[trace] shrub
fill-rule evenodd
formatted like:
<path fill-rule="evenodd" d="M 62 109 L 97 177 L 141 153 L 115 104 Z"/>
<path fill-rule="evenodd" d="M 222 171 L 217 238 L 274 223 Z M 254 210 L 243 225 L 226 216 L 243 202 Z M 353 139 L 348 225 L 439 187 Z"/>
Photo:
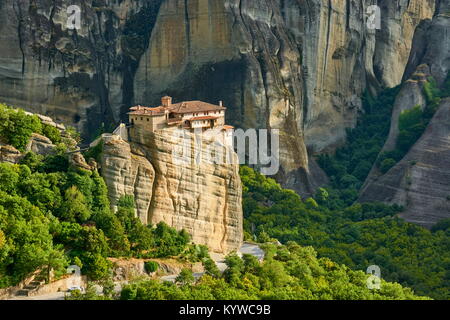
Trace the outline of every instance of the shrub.
<path fill-rule="evenodd" d="M 42 127 L 42 134 L 49 138 L 54 144 L 60 143 L 61 141 L 61 135 L 59 130 L 53 126 L 47 124 L 43 124 Z"/>
<path fill-rule="evenodd" d="M 380 165 L 380 171 L 384 174 L 388 172 L 391 168 L 395 166 L 396 162 L 394 159 L 390 158 L 383 160 Z"/>
<path fill-rule="evenodd" d="M 426 123 L 424 120 L 424 114 L 420 106 L 416 106 L 413 108 L 402 112 L 399 117 L 398 124 L 400 132 L 397 141 L 397 147 L 402 153 L 406 154 L 409 150 L 417 141 L 422 135 L 426 128 Z"/>
<path fill-rule="evenodd" d="M 192 284 L 195 280 L 192 270 L 185 268 L 181 270 L 180 274 L 176 277 L 175 282 L 180 284 L 183 285 L 187 285 Z"/>
<path fill-rule="evenodd" d="M 5 139 L 8 144 L 10 144 L 19 150 L 24 151 L 31 137 L 32 133 L 42 133 L 42 125 L 39 119 L 36 115 L 28 115 L 21 109 L 17 110 L 9 108 L 6 105 L 0 104 L 0 135 Z"/>
<path fill-rule="evenodd" d="M 147 261 L 144 263 L 144 267 L 147 273 L 152 273 L 157 271 L 159 267 L 159 264 L 157 262 L 153 261 Z"/>

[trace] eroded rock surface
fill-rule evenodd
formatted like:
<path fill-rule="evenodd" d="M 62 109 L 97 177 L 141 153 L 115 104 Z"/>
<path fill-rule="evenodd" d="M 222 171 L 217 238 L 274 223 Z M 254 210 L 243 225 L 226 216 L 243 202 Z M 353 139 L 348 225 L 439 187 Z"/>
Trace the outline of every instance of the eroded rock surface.
<path fill-rule="evenodd" d="M 13 147 L 9 145 L 3 144 L 0 141 L 0 162 L 8 162 L 14 164 L 20 163 L 19 162 L 22 157 L 22 155 L 20 151 Z"/>
<path fill-rule="evenodd" d="M 367 87 L 373 91 L 384 85 L 391 86 L 399 84 L 411 50 L 414 31 L 421 22 L 433 17 L 436 0 L 380 0 L 382 23 L 380 31 L 369 30 L 366 24 L 366 10 L 373 0 L 304 0 L 267 1 L 263 0 L 126 0 L 122 1 L 40 0 L 3 0 L 0 5 L 0 100 L 76 125 L 88 135 L 94 135 L 102 124 L 118 123 L 132 104 L 155 105 L 163 94 L 170 94 L 177 100 L 202 100 L 214 103 L 222 99 L 230 109 L 227 121 L 235 126 L 245 128 L 272 128 L 281 130 L 280 171 L 278 178 L 286 186 L 303 193 L 310 193 L 325 180 L 316 178 L 322 176 L 310 158 L 312 153 L 332 149 L 345 141 L 345 128 L 354 126 L 361 103 L 360 96 Z M 67 29 L 67 6 L 76 4 L 82 9 L 81 29 L 75 32 Z"/>
<path fill-rule="evenodd" d="M 421 138 L 401 161 L 384 175 L 371 182 L 365 189 L 360 197 L 360 201 L 378 201 L 405 206 L 406 210 L 400 215 L 406 220 L 429 228 L 441 219 L 450 218 L 450 168 L 449 164 L 450 158 L 450 99 L 445 99 Z"/>
<path fill-rule="evenodd" d="M 31 151 L 37 154 L 44 155 L 46 155 L 52 153 L 55 146 L 50 139 L 42 135 L 35 133 L 33 133 L 28 144 L 26 148 L 26 151 Z"/>
<path fill-rule="evenodd" d="M 402 204 L 407 210 L 400 215 L 408 221 L 428 227 L 445 218 L 450 218 L 450 99 L 446 98 L 441 104 L 424 134 L 401 161 L 384 175 L 374 166 L 362 189 L 359 202 L 378 201 L 394 204 Z M 382 151 L 390 151 L 395 149 L 398 135 L 398 120 L 401 112 L 412 108 L 416 105 L 427 106 L 423 90 L 423 83 L 432 75 L 439 86 L 443 83 L 450 69 L 450 10 L 450 1 L 441 1 L 438 11 L 433 20 L 422 24 L 414 38 L 414 48 L 410 58 L 405 76 L 410 75 L 410 79 L 404 83 L 395 103 L 389 136 Z M 412 76 L 410 70 L 415 70 Z"/>
<path fill-rule="evenodd" d="M 137 213 L 142 222 L 155 224 L 162 221 L 180 230 L 184 229 L 191 234 L 195 243 L 207 245 L 212 251 L 221 252 L 229 252 L 237 249 L 241 246 L 243 237 L 242 190 L 237 164 L 215 164 L 202 162 L 198 165 L 194 164 L 181 164 L 174 160 L 173 151 L 180 143 L 170 130 L 162 130 L 155 133 L 147 132 L 135 132 L 131 134 L 133 143 L 126 142 L 115 136 L 105 140 L 103 149 L 102 174 L 108 187 L 111 202 L 114 206 L 120 197 L 126 194 L 135 196 L 137 208 Z M 189 160 L 193 160 L 194 154 L 190 148 Z M 207 145 L 203 145 L 201 153 L 207 152 Z"/>

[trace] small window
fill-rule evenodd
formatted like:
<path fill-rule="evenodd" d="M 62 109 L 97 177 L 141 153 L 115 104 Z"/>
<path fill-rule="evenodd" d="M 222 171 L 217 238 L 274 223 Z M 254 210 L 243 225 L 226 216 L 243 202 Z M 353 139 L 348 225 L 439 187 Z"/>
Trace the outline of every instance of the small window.
<path fill-rule="evenodd" d="M 149 122 L 149 118 L 147 118 L 147 122 Z"/>
<path fill-rule="evenodd" d="M 141 122 L 143 119 L 143 117 L 141 117 Z"/>

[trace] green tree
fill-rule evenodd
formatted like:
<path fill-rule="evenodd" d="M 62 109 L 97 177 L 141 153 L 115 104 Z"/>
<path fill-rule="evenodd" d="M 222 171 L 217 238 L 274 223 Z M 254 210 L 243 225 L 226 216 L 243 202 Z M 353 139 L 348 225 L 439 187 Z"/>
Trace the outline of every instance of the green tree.
<path fill-rule="evenodd" d="M 60 217 L 66 221 L 73 222 L 83 222 L 87 221 L 90 217 L 91 213 L 89 209 L 84 195 L 80 192 L 76 186 L 72 186 L 65 191 L 64 197 L 65 201 L 60 211 Z"/>
<path fill-rule="evenodd" d="M 205 273 L 213 277 L 217 277 L 216 278 L 220 276 L 220 272 L 215 262 L 211 258 L 207 258 L 202 261 L 202 264 L 205 270 Z"/>
<path fill-rule="evenodd" d="M 176 278 L 176 283 L 178 283 L 182 285 L 188 285 L 192 284 L 195 280 L 193 273 L 191 269 L 183 268 L 180 273 Z"/>

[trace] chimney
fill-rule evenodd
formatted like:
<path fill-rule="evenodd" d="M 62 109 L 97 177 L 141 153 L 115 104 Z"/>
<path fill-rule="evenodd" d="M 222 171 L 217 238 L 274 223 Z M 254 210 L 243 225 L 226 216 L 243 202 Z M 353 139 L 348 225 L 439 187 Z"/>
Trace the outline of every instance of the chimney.
<path fill-rule="evenodd" d="M 222 107 L 223 107 L 223 101 L 219 101 L 219 106 Z"/>
<path fill-rule="evenodd" d="M 170 96 L 166 96 L 161 99 L 162 103 L 163 108 L 164 107 L 168 107 L 171 106 L 172 102 L 172 98 Z"/>

